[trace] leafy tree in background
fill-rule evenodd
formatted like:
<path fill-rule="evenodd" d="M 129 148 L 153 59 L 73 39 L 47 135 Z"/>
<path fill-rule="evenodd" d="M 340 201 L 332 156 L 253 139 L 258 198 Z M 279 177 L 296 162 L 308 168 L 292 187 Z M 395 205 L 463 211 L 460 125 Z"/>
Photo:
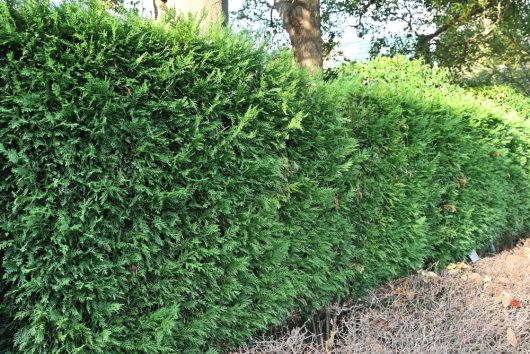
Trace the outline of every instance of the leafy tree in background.
<path fill-rule="evenodd" d="M 370 0 L 346 1 L 344 11 L 355 17 L 357 30 L 360 35 L 369 35 L 373 37 L 371 56 L 384 54 L 391 55 L 400 53 L 419 58 L 423 58 L 425 62 L 450 68 L 461 78 L 482 77 L 482 83 L 507 82 L 528 92 L 529 81 L 528 68 L 530 61 L 530 0 L 503 0 L 499 1 L 483 0 L 460 1 L 448 0 L 398 0 L 394 1 Z M 388 28 L 388 23 L 401 24 L 402 28 L 393 31 Z"/>
<path fill-rule="evenodd" d="M 494 70 L 500 75 L 499 68 L 512 77 L 518 77 L 528 71 L 530 34 L 530 2 L 526 0 L 503 0 L 499 1 L 483 0 L 458 1 L 452 0 L 333 0 L 311 1 L 288 0 L 289 1 L 247 0 L 235 16 L 238 20 L 261 21 L 265 24 L 270 24 L 273 34 L 284 30 L 288 32 L 296 59 L 304 66 L 320 66 L 322 61 L 321 56 L 329 56 L 340 43 L 337 39 L 345 28 L 340 23 L 347 17 L 355 19 L 353 26 L 361 37 L 368 36 L 372 38 L 371 56 L 405 54 L 411 57 L 423 58 L 426 62 L 451 68 L 458 72 L 485 69 Z M 293 29 L 293 25 L 299 22 L 299 8 L 314 9 L 314 14 L 305 14 L 312 21 L 305 21 L 304 29 L 312 35 L 304 34 L 302 30 Z M 316 49 L 319 45 L 321 50 L 307 51 L 302 56 L 301 43 L 313 42 Z M 313 56 L 308 65 L 304 61 L 308 55 Z M 273 12 L 280 14 L 279 19 L 273 19 Z M 320 19 L 320 26 L 312 22 Z"/>

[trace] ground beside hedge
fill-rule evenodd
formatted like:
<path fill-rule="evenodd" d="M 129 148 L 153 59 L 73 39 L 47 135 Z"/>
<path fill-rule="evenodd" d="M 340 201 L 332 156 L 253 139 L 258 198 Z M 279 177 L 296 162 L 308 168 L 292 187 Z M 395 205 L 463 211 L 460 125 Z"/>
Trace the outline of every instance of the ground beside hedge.
<path fill-rule="evenodd" d="M 530 238 L 520 242 L 516 248 L 482 259 L 475 264 L 456 263 L 441 272 L 421 271 L 416 274 L 390 282 L 373 291 L 361 302 L 328 306 L 332 315 L 340 319 L 330 326 L 330 330 L 315 337 L 312 326 L 285 328 L 284 335 L 276 338 L 256 339 L 251 346 L 232 353 L 248 354 L 255 353 L 332 353 L 336 354 L 389 353 L 403 352 L 440 354 L 449 352 L 468 353 L 530 353 L 530 279 L 528 275 L 530 268 Z"/>

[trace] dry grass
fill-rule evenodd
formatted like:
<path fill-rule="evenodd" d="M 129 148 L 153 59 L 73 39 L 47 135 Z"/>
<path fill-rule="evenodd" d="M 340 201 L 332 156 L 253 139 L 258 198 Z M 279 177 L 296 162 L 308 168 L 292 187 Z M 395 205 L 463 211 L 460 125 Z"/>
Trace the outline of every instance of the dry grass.
<path fill-rule="evenodd" d="M 240 354 L 263 353 L 402 353 L 434 354 L 443 353 L 530 353 L 530 238 L 513 249 L 489 258 L 482 259 L 470 267 L 462 264 L 438 274 L 423 272 L 390 283 L 371 293 L 363 302 L 348 306 L 331 306 L 326 309 L 327 321 L 320 331 L 304 327 L 295 328 L 274 339 L 262 339 L 247 347 L 235 352 Z"/>

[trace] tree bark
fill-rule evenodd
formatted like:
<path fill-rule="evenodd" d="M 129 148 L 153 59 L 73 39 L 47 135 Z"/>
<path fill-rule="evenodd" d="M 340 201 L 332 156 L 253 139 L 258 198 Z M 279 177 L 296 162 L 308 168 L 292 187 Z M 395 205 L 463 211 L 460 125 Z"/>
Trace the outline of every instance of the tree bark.
<path fill-rule="evenodd" d="M 275 0 L 274 5 L 282 20 L 284 29 L 288 32 L 290 39 L 294 55 L 296 60 L 301 67 L 307 68 L 312 72 L 318 68 L 322 68 L 323 64 L 322 45 L 322 37 L 320 23 L 320 0 Z"/>
<path fill-rule="evenodd" d="M 197 16 L 206 15 L 203 21 L 202 25 L 206 26 L 219 20 L 224 14 L 224 23 L 226 24 L 228 17 L 228 0 L 153 0 L 154 8 L 154 15 L 155 19 L 159 19 L 162 17 L 163 13 L 171 9 L 175 9 L 176 15 L 191 13 Z"/>

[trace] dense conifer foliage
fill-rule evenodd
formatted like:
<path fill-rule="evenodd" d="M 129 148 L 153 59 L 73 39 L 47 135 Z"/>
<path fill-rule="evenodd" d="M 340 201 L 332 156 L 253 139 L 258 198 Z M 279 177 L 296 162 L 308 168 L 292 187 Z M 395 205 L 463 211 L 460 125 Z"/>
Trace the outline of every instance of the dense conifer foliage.
<path fill-rule="evenodd" d="M 380 282 L 379 274 L 385 278 L 419 266 L 425 262 L 442 266 L 455 257 L 464 257 L 468 251 L 498 237 L 513 237 L 529 227 L 530 210 L 527 201 L 530 196 L 529 181 L 530 122 L 509 105 L 500 105 L 450 84 L 443 70 L 438 71 L 403 57 L 393 59 L 381 58 L 365 65 L 355 65 L 344 68 L 341 75 L 332 85 L 339 86 L 344 100 L 341 104 L 342 115 L 349 120 L 352 135 L 357 139 L 360 150 L 367 158 L 360 166 L 357 209 L 350 216 L 366 260 L 371 266 L 365 277 L 376 276 L 374 284 Z"/>
<path fill-rule="evenodd" d="M 443 74 L 403 58 L 344 68 L 337 79 L 327 83 L 296 68 L 288 54 L 271 57 L 244 38 L 216 28 L 203 35 L 193 23 L 151 23 L 129 14 L 117 15 L 95 5 L 66 4 L 52 7 L 45 3 L 33 2 L 22 5 L 0 5 L 0 252 L 0 351 L 7 353 L 168 353 L 219 352 L 241 343 L 267 326 L 281 323 L 293 310 L 303 314 L 318 309 L 337 296 L 357 295 L 370 286 L 428 264 L 442 264 L 494 238 L 514 234 L 529 227 L 528 128 L 522 116 L 445 83 Z"/>

